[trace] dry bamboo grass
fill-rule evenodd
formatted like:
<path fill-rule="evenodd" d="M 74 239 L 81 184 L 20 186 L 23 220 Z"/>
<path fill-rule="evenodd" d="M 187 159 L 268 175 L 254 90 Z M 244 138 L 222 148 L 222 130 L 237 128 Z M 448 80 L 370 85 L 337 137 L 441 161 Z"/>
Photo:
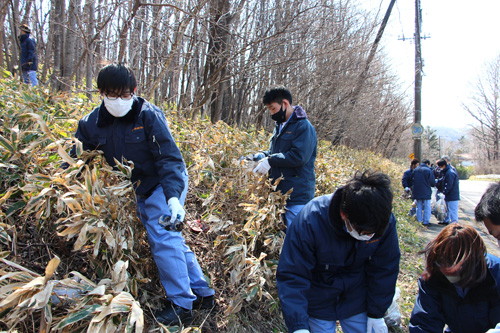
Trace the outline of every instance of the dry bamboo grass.
<path fill-rule="evenodd" d="M 114 170 L 105 163 L 97 152 L 85 153 L 78 149 L 79 159 L 73 160 L 67 154 L 78 119 L 92 107 L 80 96 L 52 96 L 41 90 L 25 90 L 12 81 L 0 81 L 1 128 L 0 133 L 0 169 L 1 181 L 0 206 L 0 320 L 6 329 L 26 331 L 103 332 L 116 331 L 131 332 L 168 330 L 155 322 L 151 310 L 161 303 L 162 288 L 147 243 L 145 230 L 136 217 L 133 193 L 129 178 L 133 165 L 124 163 Z M 167 112 L 172 133 L 177 140 L 190 174 L 190 186 L 186 202 L 187 220 L 210 228 L 204 231 L 193 227 L 184 229 L 185 240 L 195 253 L 211 285 L 216 290 L 217 306 L 212 312 L 197 312 L 193 327 L 178 329 L 185 331 L 222 332 L 285 331 L 281 317 L 274 276 L 284 235 L 280 218 L 287 196 L 272 191 L 275 185 L 250 173 L 251 166 L 241 162 L 238 158 L 267 147 L 269 135 L 263 132 L 238 130 L 223 123 L 183 119 L 174 112 Z M 399 178 L 399 168 L 378 156 L 345 148 L 333 149 L 322 142 L 317 159 L 317 195 L 332 192 L 358 169 L 375 168 Z M 69 162 L 70 168 L 60 169 L 61 162 Z"/>

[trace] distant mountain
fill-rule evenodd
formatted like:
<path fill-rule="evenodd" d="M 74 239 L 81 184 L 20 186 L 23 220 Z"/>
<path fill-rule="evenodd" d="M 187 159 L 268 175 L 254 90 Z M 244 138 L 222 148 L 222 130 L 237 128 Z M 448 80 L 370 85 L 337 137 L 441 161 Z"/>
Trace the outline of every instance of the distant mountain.
<path fill-rule="evenodd" d="M 429 127 L 433 130 L 435 130 L 437 135 L 449 141 L 457 141 L 463 136 L 469 137 L 470 135 L 469 133 L 470 129 L 469 127 L 463 128 L 457 129 L 459 128 L 443 127 L 439 126 L 441 127 Z"/>

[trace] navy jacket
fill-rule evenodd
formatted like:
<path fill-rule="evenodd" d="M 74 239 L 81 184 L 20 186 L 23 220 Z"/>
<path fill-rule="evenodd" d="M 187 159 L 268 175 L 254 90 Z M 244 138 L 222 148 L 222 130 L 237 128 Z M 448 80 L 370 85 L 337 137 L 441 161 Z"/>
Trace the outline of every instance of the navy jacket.
<path fill-rule="evenodd" d="M 409 187 L 407 188 L 412 188 L 413 184 L 413 170 L 410 165 L 410 168 L 404 172 L 402 179 L 402 184 L 403 188 Z"/>
<path fill-rule="evenodd" d="M 23 72 L 24 71 L 34 70 L 35 71 L 37 70 L 38 60 L 36 50 L 36 43 L 34 39 L 30 38 L 30 34 L 24 34 L 20 36 L 21 51 L 21 55 L 20 59 Z"/>
<path fill-rule="evenodd" d="M 445 195 L 445 201 L 455 201 L 460 200 L 459 183 L 459 179 L 458 175 L 454 169 L 448 164 L 443 171 L 444 175 L 438 182 L 440 183 L 441 192 Z"/>
<path fill-rule="evenodd" d="M 114 158 L 121 162 L 123 158 L 134 163 L 131 180 L 138 196 L 148 196 L 160 183 L 162 187 L 167 200 L 173 197 L 179 198 L 184 188 L 183 172 L 185 173 L 185 165 L 180 152 L 169 130 L 165 116 L 159 108 L 139 97 L 135 97 L 132 109 L 127 115 L 121 118 L 115 118 L 107 111 L 103 103 L 92 112 L 84 117 L 79 121 L 76 138 L 82 142 L 84 150 L 102 150 L 106 159 L 111 166 L 115 166 Z M 74 147 L 71 155 L 76 155 Z"/>
<path fill-rule="evenodd" d="M 263 153 L 270 158 L 268 160 L 271 167 L 269 174 L 273 181 L 283 176 L 284 178 L 278 185 L 276 190 L 284 194 L 293 188 L 293 190 L 286 204 L 294 205 L 305 204 L 311 200 L 315 194 L 315 160 L 317 152 L 317 138 L 315 129 L 309 121 L 305 112 L 300 106 L 295 106 L 291 117 L 281 130 L 279 131 L 280 126 L 277 122 L 270 144 L 270 149 Z"/>
<path fill-rule="evenodd" d="M 413 170 L 413 198 L 419 200 L 431 200 L 432 191 L 431 187 L 436 186 L 435 181 L 434 174 L 431 168 L 422 162 L 418 167 Z"/>
<path fill-rule="evenodd" d="M 384 233 L 380 238 L 374 238 L 368 241 L 358 241 L 349 235 L 340 216 L 340 205 L 343 188 L 339 188 L 334 194 L 326 195 L 315 198 L 303 208 L 287 231 L 277 271 L 277 287 L 285 322 L 290 332 L 300 329 L 309 329 L 308 321 L 310 317 L 331 321 L 347 318 L 365 311 L 373 318 L 381 318 L 391 304 L 395 289 L 399 268 L 400 253 L 395 218 L 393 214 Z"/>
<path fill-rule="evenodd" d="M 480 284 L 471 288 L 463 298 L 459 296 L 455 288 L 442 274 L 438 273 L 427 281 L 419 279 L 419 292 L 411 316 L 409 329 L 410 333 L 424 332 L 429 333 L 442 333 L 445 325 L 448 325 L 453 333 L 482 333 L 495 326 L 500 320 L 500 258 L 487 254 L 486 259 L 488 270 L 487 278 Z"/>

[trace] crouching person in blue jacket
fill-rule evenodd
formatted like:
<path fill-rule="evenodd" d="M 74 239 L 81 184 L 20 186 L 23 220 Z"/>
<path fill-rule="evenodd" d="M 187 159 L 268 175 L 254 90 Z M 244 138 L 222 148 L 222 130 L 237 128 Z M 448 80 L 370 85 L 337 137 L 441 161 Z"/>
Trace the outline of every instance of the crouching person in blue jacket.
<path fill-rule="evenodd" d="M 484 243 L 480 235 L 473 227 L 456 224 L 452 224 L 445 227 L 425 248 L 426 262 L 425 271 L 419 279 L 419 291 L 410 320 L 410 332 L 442 333 L 445 325 L 449 325 L 447 330 L 456 333 L 482 333 L 495 326 L 500 320 L 500 259 L 488 254 Z"/>
<path fill-rule="evenodd" d="M 166 293 L 167 306 L 162 310 L 155 313 L 156 320 L 166 325 L 190 322 L 192 318 L 193 301 L 198 306 L 206 308 L 214 304 L 214 290 L 209 287 L 194 254 L 186 244 L 181 232 L 166 230 L 159 222 L 160 217 L 167 215 L 170 222 L 183 221 L 185 214 L 183 206 L 188 187 L 188 177 L 186 167 L 180 152 L 170 132 L 165 116 L 159 108 L 134 94 L 137 84 L 133 72 L 123 64 L 112 64 L 100 69 L 97 80 L 97 86 L 103 100 L 100 106 L 79 121 L 76 138 L 82 142 L 84 150 L 102 150 L 109 165 L 115 166 L 114 158 L 120 161 L 125 159 L 134 163 L 131 180 L 134 184 L 137 200 L 137 212 L 139 218 L 146 228 L 151 251 L 159 271 L 160 279 Z M 73 147 L 72 155 L 76 154 Z"/>
<path fill-rule="evenodd" d="M 393 196 L 390 185 L 390 179 L 386 174 L 375 172 L 357 172 L 354 177 L 332 194 L 315 198 L 304 207 L 287 231 L 277 271 L 277 286 L 282 309 L 286 324 L 290 332 L 334 332 L 338 320 L 344 332 L 387 332 L 388 330 L 383 318 L 393 299 L 399 268 L 400 253 L 397 234 L 395 217 L 392 213 L 392 204 Z"/>

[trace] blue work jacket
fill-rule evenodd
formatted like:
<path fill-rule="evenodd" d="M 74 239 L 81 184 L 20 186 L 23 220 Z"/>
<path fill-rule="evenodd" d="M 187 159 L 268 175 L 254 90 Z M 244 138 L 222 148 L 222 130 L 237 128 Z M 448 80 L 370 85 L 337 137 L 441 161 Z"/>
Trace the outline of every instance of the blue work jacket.
<path fill-rule="evenodd" d="M 403 188 L 409 187 L 407 188 L 412 188 L 413 184 L 413 170 L 410 165 L 410 168 L 404 172 L 402 179 L 402 184 Z"/>
<path fill-rule="evenodd" d="M 330 321 L 344 319 L 363 312 L 374 318 L 382 318 L 392 302 L 399 270 L 400 253 L 395 218 L 392 213 L 387 227 L 382 236 L 368 241 L 359 241 L 349 235 L 340 216 L 340 205 L 343 188 L 339 188 L 334 194 L 326 195 L 315 198 L 304 207 L 288 229 L 277 268 L 277 287 L 285 322 L 290 332 L 301 329 L 309 329 L 309 317 Z"/>
<path fill-rule="evenodd" d="M 454 169 L 448 164 L 443 171 L 443 177 L 439 179 L 441 191 L 445 196 L 445 201 L 455 201 L 460 200 L 459 183 L 459 179 L 458 175 Z"/>
<path fill-rule="evenodd" d="M 431 168 L 424 163 L 421 163 L 418 167 L 413 170 L 413 190 L 412 194 L 414 199 L 421 200 L 431 200 L 432 191 L 431 187 L 436 186 L 434 174 Z"/>
<path fill-rule="evenodd" d="M 269 150 L 264 152 L 271 167 L 269 175 L 273 181 L 283 176 L 284 178 L 278 185 L 276 190 L 284 194 L 293 188 L 293 190 L 286 204 L 292 205 L 305 204 L 311 200 L 315 194 L 315 160 L 317 152 L 317 138 L 315 129 L 309 121 L 305 112 L 300 106 L 295 106 L 294 111 L 290 118 L 280 131 L 280 124 L 277 123 L 271 140 Z"/>
<path fill-rule="evenodd" d="M 441 273 L 437 273 L 428 280 L 419 279 L 419 292 L 411 315 L 409 329 L 410 333 L 442 333 L 447 324 L 453 333 L 483 333 L 500 322 L 500 258 L 487 254 L 486 259 L 488 270 L 487 278 L 478 285 L 470 288 L 463 298 L 459 295 L 455 287 Z"/>
<path fill-rule="evenodd" d="M 167 200 L 173 197 L 180 198 L 185 185 L 183 178 L 186 168 L 180 152 L 170 132 L 165 116 L 160 109 L 142 98 L 133 96 L 134 101 L 131 111 L 123 117 L 117 119 L 107 111 L 103 103 L 92 112 L 84 117 L 79 121 L 76 138 L 82 142 L 84 150 L 102 150 L 106 159 L 111 166 L 115 166 L 114 158 L 121 162 L 123 158 L 134 163 L 131 180 L 138 196 L 149 196 L 156 186 L 161 185 Z M 72 155 L 76 154 L 73 147 Z"/>
<path fill-rule="evenodd" d="M 38 63 L 38 59 L 36 51 L 36 41 L 30 37 L 30 34 L 24 34 L 20 36 L 21 55 L 20 57 L 21 67 L 23 71 L 27 71 L 32 70 L 36 71 L 38 67 L 37 68 Z"/>

